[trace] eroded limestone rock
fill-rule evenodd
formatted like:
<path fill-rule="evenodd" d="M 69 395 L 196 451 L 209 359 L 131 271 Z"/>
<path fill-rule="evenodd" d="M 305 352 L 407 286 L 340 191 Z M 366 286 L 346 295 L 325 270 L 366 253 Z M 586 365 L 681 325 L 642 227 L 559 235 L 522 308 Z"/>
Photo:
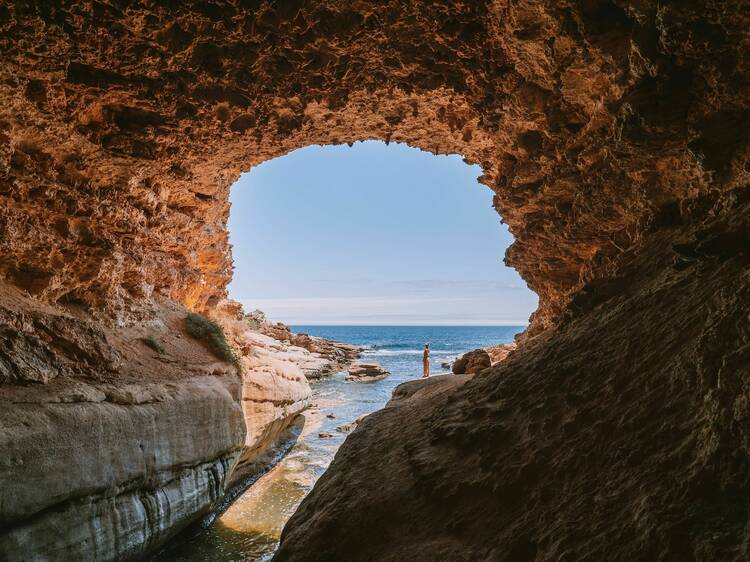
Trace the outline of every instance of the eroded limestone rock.
<path fill-rule="evenodd" d="M 349 368 L 346 380 L 352 382 L 371 382 L 380 380 L 390 375 L 390 372 L 385 369 L 378 363 L 374 361 L 369 361 L 365 362 L 354 362 Z"/>
<path fill-rule="evenodd" d="M 223 297 L 232 272 L 226 227 L 229 187 L 240 173 L 261 162 L 311 144 L 333 144 L 369 139 L 403 142 L 437 153 L 457 153 L 484 168 L 480 181 L 495 192 L 494 204 L 517 240 L 505 257 L 541 298 L 530 334 L 558 323 L 572 295 L 591 281 L 610 275 L 620 254 L 635 248 L 650 231 L 679 226 L 691 206 L 713 191 L 727 192 L 745 185 L 747 102 L 745 83 L 748 15 L 742 2 L 718 1 L 709 11 L 697 0 L 675 4 L 599 0 L 582 5 L 554 0 L 524 0 L 517 2 L 431 2 L 279 3 L 263 0 L 248 6 L 223 2 L 134 5 L 72 3 L 60 5 L 5 6 L 1 17 L 0 116 L 2 275 L 45 301 L 80 302 L 126 319 L 139 313 L 138 302 L 155 291 L 193 308 L 209 309 Z"/>
<path fill-rule="evenodd" d="M 181 404 L 167 388 L 151 388 L 165 373 L 179 385 L 206 375 L 237 382 L 232 402 L 221 401 L 229 418 L 241 420 L 239 378 L 203 350 L 191 351 L 162 319 L 168 298 L 192 310 L 215 313 L 232 274 L 226 222 L 230 186 L 243 170 L 302 146 L 372 139 L 402 142 L 437 153 L 458 153 L 484 169 L 480 181 L 494 191 L 494 205 L 517 240 L 505 257 L 541 298 L 522 347 L 487 375 L 450 391 L 451 377 L 434 377 L 406 407 L 388 409 L 367 419 L 353 434 L 286 530 L 279 559 L 472 560 L 747 560 L 748 431 L 748 182 L 748 34 L 750 14 L 745 2 L 596 0 L 281 2 L 73 2 L 8 3 L 0 11 L 0 276 L 37 300 L 0 315 L 0 396 L 29 402 L 32 429 L 51 411 L 148 412 Z M 20 455 L 3 457 L 4 480 L 29 486 L 13 459 L 36 454 L 16 422 L 1 435 L 17 444 Z M 35 490 L 15 512 L 19 520 L 0 537 L 15 549 L 35 543 L 19 529 L 32 524 Z M 193 486 L 162 487 L 169 498 L 203 498 L 175 514 L 200 511 L 210 500 L 212 487 L 196 476 Z M 120 527 L 125 545 L 158 539 L 163 521 L 158 516 L 148 535 Z M 183 457 L 219 470 L 226 455 L 207 459 L 201 446 Z M 164 356 L 141 343 L 151 331 L 166 345 Z M 179 430 L 181 418 L 156 417 L 166 435 Z M 102 518 L 115 512 L 117 492 L 107 487 Z M 38 306 L 52 306 L 36 329 L 26 323 Z M 117 435 L 101 435 L 107 470 Z M 129 442 L 126 462 L 152 462 Z M 113 391 L 110 385 L 145 385 L 148 391 Z M 230 434 L 238 427 L 224 418 L 213 430 Z M 102 488 L 68 489 L 87 498 Z M 52 447 L 37 456 L 46 463 L 58 452 Z M 75 443 L 77 438 L 57 432 L 58 443 Z M 97 465 L 99 457 L 76 457 L 77 461 Z M 82 555 L 82 542 L 62 546 Z"/>
<path fill-rule="evenodd" d="M 237 350 L 242 370 L 217 360 L 210 350 L 184 332 L 186 309 L 168 301 L 154 302 L 147 320 L 122 328 L 103 325 L 84 311 L 41 303 L 13 287 L 0 285 L 0 318 L 5 342 L 26 342 L 2 347 L 0 359 L 12 375 L 0 387 L 0 550 L 3 560 L 57 559 L 62 560 L 110 560 L 140 557 L 214 509 L 226 491 L 263 457 L 308 403 L 311 391 L 302 370 L 292 362 L 283 363 L 261 355 L 242 354 L 253 346 L 225 307 L 216 308 L 216 318 Z M 52 376 L 37 376 L 45 368 Z"/>
<path fill-rule="evenodd" d="M 466 353 L 457 358 L 452 365 L 452 372 L 456 374 L 475 374 L 491 366 L 491 359 L 489 353 L 484 349 L 480 348 Z"/>

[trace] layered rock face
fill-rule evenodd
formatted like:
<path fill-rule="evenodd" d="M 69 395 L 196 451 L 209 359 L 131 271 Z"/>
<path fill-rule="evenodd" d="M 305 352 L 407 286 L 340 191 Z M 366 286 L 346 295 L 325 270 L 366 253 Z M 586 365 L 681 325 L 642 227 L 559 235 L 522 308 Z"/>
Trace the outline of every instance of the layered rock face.
<path fill-rule="evenodd" d="M 281 350 L 289 350 L 294 356 L 294 362 L 301 366 L 308 380 L 312 380 L 341 371 L 362 354 L 362 348 L 355 345 L 325 339 L 303 333 L 295 333 L 287 326 L 281 322 L 273 323 L 269 322 L 261 311 L 257 310 L 245 316 L 246 323 L 255 331 L 275 341 L 271 346 Z"/>
<path fill-rule="evenodd" d="M 189 336 L 185 327 L 186 309 L 162 298 L 152 301 L 147 317 L 126 327 L 106 327 L 78 308 L 44 305 L 15 288 L 0 284 L 0 451 L 0 557 L 4 560 L 103 560 L 135 558 L 155 548 L 212 510 L 228 489 L 256 466 L 308 403 L 311 390 L 301 369 L 292 362 L 279 361 L 263 353 L 223 308 L 214 311 L 238 354 L 242 372 L 214 356 L 205 343 Z"/>
<path fill-rule="evenodd" d="M 0 324 L 1 328 L 0 371 L 5 376 L 0 391 L 0 556 L 4 560 L 50 560 L 121 559 L 138 556 L 155 547 L 210 510 L 223 494 L 242 451 L 247 429 L 241 406 L 242 385 L 235 368 L 218 360 L 201 343 L 184 334 L 185 309 L 167 301 L 154 301 L 150 320 L 119 329 L 103 327 L 83 311 L 43 305 L 9 286 L 0 288 Z"/>
<path fill-rule="evenodd" d="M 273 454 L 274 445 L 283 437 L 285 431 L 295 419 L 310 404 L 311 392 L 307 375 L 317 375 L 330 369 L 330 361 L 262 334 L 253 323 L 248 321 L 240 304 L 230 300 L 224 300 L 214 310 L 215 316 L 240 356 L 242 361 L 241 380 L 242 393 L 241 400 L 247 432 L 242 452 L 230 475 L 230 483 L 236 483 L 249 474 L 267 466 L 269 461 L 267 453 Z"/>
<path fill-rule="evenodd" d="M 366 362 L 357 362 L 350 366 L 346 378 L 347 381 L 354 382 L 371 382 L 381 380 L 390 375 L 390 372 L 383 368 L 379 363 L 372 361 Z"/>
<path fill-rule="evenodd" d="M 750 12 L 743 1 L 568 0 L 334 2 L 213 1 L 173 3 L 71 2 L 0 5 L 0 269 L 9 296 L 24 291 L 0 328 L 0 394 L 40 425 L 63 444 L 84 440 L 83 416 L 108 412 L 95 453 L 107 452 L 103 466 L 142 462 L 138 478 L 118 467 L 89 481 L 86 468 L 67 496 L 40 502 L 32 493 L 1 501 L 4 546 L 38 548 L 33 526 L 77 498 L 105 498 L 111 508 L 94 510 L 105 519 L 132 490 L 161 490 L 195 515 L 209 505 L 225 465 L 244 449 L 242 386 L 224 363 L 208 388 L 198 381 L 216 360 L 175 343 L 181 373 L 197 362 L 189 384 L 151 405 L 111 405 L 106 392 L 140 396 L 142 391 L 109 391 L 101 384 L 148 386 L 159 378 L 140 345 L 108 343 L 182 307 L 214 314 L 225 296 L 232 264 L 226 230 L 229 187 L 242 170 L 302 146 L 372 139 L 404 142 L 438 153 L 459 153 L 485 170 L 480 181 L 495 192 L 494 205 L 517 239 L 505 258 L 541 297 L 524 345 L 491 372 L 457 387 L 441 382 L 412 400 L 365 419 L 287 529 L 279 559 L 711 560 L 747 558 L 746 506 L 737 500 L 748 494 L 746 384 L 748 339 L 748 53 Z M 47 458 L 15 419 L 2 427 L 5 447 L 20 453 L 3 457 L 3 479 L 29 487 L 21 468 Z M 154 542 L 168 511 L 144 499 L 151 509 L 128 509 L 115 536 L 135 552 Z M 129 459 L 109 456 L 136 442 L 116 436 L 122 413 L 154 422 L 181 450 L 164 452 L 157 434 Z M 184 416 L 157 415 L 149 408 L 180 408 L 198 398 L 200 447 L 175 435 Z M 179 469 L 200 466 L 215 474 L 183 489 Z M 47 548 L 76 555 L 84 542 L 68 538 Z M 139 535 L 124 523 L 136 512 L 150 530 Z M 112 538 L 101 557 L 125 556 Z M 59 385 L 53 406 L 36 403 Z M 46 426 L 50 408 L 69 412 Z M 209 446 L 208 431 L 222 436 Z M 224 412 L 220 423 L 207 412 Z"/>

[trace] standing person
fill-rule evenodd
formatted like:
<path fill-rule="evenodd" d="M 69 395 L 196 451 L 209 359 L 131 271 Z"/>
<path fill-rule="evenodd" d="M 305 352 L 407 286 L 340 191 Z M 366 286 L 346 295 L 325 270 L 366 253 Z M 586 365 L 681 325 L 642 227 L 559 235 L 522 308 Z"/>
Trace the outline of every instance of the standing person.
<path fill-rule="evenodd" d="M 425 348 L 423 354 L 423 378 L 429 377 L 430 373 L 430 367 L 429 358 L 430 352 L 429 343 L 425 343 Z"/>

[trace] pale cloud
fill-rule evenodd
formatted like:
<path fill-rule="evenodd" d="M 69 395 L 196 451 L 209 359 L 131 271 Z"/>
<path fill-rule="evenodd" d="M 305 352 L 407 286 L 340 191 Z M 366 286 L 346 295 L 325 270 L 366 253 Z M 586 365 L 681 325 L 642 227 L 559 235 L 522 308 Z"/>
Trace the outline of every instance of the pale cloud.
<path fill-rule="evenodd" d="M 526 286 L 522 284 L 491 280 L 463 280 L 429 279 L 416 279 L 414 280 L 402 280 L 392 281 L 391 284 L 401 288 L 422 291 L 449 290 L 486 291 L 509 290 L 527 290 Z"/>
<path fill-rule="evenodd" d="M 391 324 L 418 325 L 527 325 L 527 319 L 517 310 L 509 310 L 494 317 L 487 313 L 486 303 L 481 299 L 470 297 L 439 297 L 419 296 L 405 297 L 383 296 L 366 297 L 302 297 L 280 298 L 250 298 L 238 299 L 247 311 L 258 309 L 263 310 L 272 321 L 280 320 L 290 324 L 362 324 L 387 325 Z"/>
<path fill-rule="evenodd" d="M 423 304 L 434 303 L 465 302 L 473 299 L 466 297 L 458 297 L 444 298 L 440 297 L 420 298 L 380 296 L 367 296 L 365 297 L 313 297 L 238 299 L 246 309 L 251 308 L 258 308 L 262 310 L 266 308 L 281 309 L 279 308 L 308 309 L 317 310 L 321 309 L 344 308 L 351 310 L 361 308 L 371 309 L 378 307 L 411 307 Z"/>

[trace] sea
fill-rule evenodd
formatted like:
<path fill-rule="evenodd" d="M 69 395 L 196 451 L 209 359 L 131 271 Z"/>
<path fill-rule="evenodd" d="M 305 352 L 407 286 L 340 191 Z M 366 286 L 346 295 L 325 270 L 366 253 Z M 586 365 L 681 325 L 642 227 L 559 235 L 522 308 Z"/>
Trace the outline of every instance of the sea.
<path fill-rule="evenodd" d="M 346 437 L 354 420 L 383 407 L 398 384 L 421 377 L 423 345 L 430 342 L 431 375 L 448 374 L 449 370 L 441 366 L 464 352 L 501 343 L 510 343 L 526 326 L 328 326 L 294 325 L 292 331 L 363 346 L 364 351 L 361 361 L 378 361 L 391 375 L 378 381 L 364 383 L 346 382 L 345 371 L 312 383 L 313 403 L 289 440 L 279 448 L 280 461 L 269 471 L 258 475 L 252 484 L 216 519 L 189 534 L 180 537 L 152 560 L 169 561 L 267 562 L 276 549 L 284 525 L 330 463 Z"/>

